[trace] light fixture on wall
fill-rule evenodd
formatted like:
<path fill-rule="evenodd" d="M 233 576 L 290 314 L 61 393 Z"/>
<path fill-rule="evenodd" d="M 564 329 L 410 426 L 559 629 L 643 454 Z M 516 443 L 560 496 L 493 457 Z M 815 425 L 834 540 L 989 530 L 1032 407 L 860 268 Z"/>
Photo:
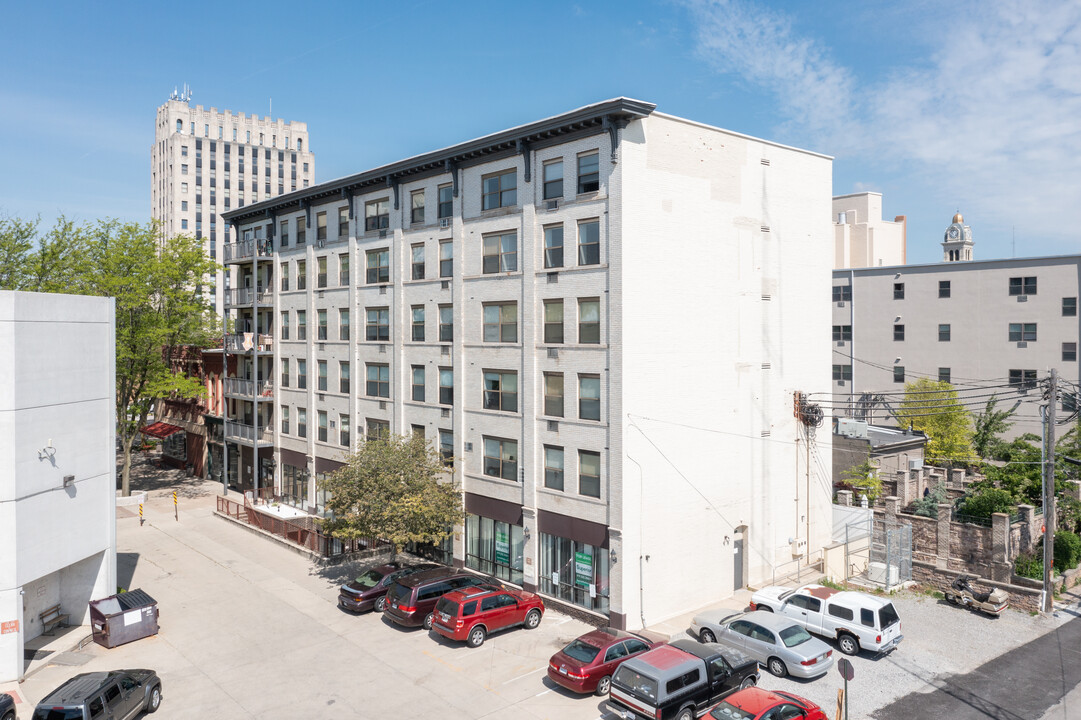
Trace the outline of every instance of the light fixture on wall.
<path fill-rule="evenodd" d="M 614 548 L 610 550 L 609 555 L 610 564 L 615 565 L 618 561 L 618 557 L 617 552 Z"/>
<path fill-rule="evenodd" d="M 530 527 L 526 526 L 524 527 L 523 528 L 523 536 L 525 541 L 529 541 L 531 537 Z"/>
<path fill-rule="evenodd" d="M 52 445 L 51 437 L 47 442 L 46 446 L 38 450 L 38 461 L 47 459 L 51 461 L 55 457 L 56 450 Z"/>

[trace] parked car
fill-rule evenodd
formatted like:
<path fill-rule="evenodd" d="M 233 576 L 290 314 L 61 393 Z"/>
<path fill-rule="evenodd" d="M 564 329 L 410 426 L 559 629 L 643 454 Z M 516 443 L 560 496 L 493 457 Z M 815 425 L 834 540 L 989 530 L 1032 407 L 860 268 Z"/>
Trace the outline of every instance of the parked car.
<path fill-rule="evenodd" d="M 808 700 L 790 693 L 781 691 L 767 691 L 757 687 L 752 687 L 735 693 L 721 702 L 717 707 L 712 710 L 709 717 L 718 720 L 829 720 L 820 706 Z"/>
<path fill-rule="evenodd" d="M 569 690 L 579 693 L 594 693 L 599 696 L 608 695 L 611 683 L 611 677 L 622 663 L 660 645 L 637 635 L 610 628 L 600 628 L 577 638 L 551 657 L 548 669 L 548 676 L 552 681 Z"/>
<path fill-rule="evenodd" d="M 161 681 L 154 671 L 146 669 L 132 669 L 103 672 L 86 673 L 74 676 L 44 698 L 36 707 L 32 720 L 95 720 L 107 718 L 111 720 L 130 720 L 143 712 L 152 713 L 158 709 L 162 698 Z"/>
<path fill-rule="evenodd" d="M 713 642 L 742 651 L 757 661 L 777 677 L 793 676 L 803 678 L 815 677 L 826 673 L 834 664 L 833 651 L 826 643 L 813 637 L 801 624 L 785 616 L 763 611 L 733 614 L 729 611 L 708 611 L 694 617 L 691 628 L 701 642 Z"/>
<path fill-rule="evenodd" d="M 0 720 L 16 720 L 15 706 L 15 702 L 11 695 L 4 693 L 0 693 Z"/>
<path fill-rule="evenodd" d="M 609 709 L 624 719 L 647 718 L 658 720 L 692 720 L 703 715 L 724 698 L 737 690 L 757 684 L 759 677 L 758 663 L 741 652 L 715 644 L 701 644 L 691 639 L 681 639 L 646 652 L 621 664 L 613 675 L 610 692 Z"/>
<path fill-rule="evenodd" d="M 392 562 L 369 570 L 352 581 L 341 586 L 338 601 L 339 606 L 346 610 L 357 613 L 373 610 L 381 613 L 385 604 L 385 596 L 389 588 L 397 579 L 416 572 L 438 568 L 436 564 L 428 563 L 403 565 L 397 562 Z"/>
<path fill-rule="evenodd" d="M 437 602 L 431 628 L 438 634 L 451 640 L 464 641 L 472 648 L 480 647 L 490 633 L 507 628 L 521 625 L 528 629 L 534 629 L 540 624 L 545 607 L 542 599 L 537 594 L 516 589 L 506 589 L 485 585 L 453 591 L 441 597 Z"/>
<path fill-rule="evenodd" d="M 458 569 L 441 567 L 434 569 L 417 572 L 398 579 L 388 589 L 383 613 L 385 617 L 402 626 L 431 628 L 435 606 L 440 598 L 451 591 L 484 584 L 494 587 L 501 587 L 501 583 Z"/>
<path fill-rule="evenodd" d="M 848 655 L 855 655 L 862 649 L 883 653 L 896 648 L 903 638 L 900 619 L 892 603 L 885 599 L 860 592 L 844 591 L 816 584 L 811 584 L 795 589 L 773 586 L 766 587 L 752 595 L 751 609 L 775 612 L 794 620 L 813 633 L 836 640 L 840 651 Z"/>

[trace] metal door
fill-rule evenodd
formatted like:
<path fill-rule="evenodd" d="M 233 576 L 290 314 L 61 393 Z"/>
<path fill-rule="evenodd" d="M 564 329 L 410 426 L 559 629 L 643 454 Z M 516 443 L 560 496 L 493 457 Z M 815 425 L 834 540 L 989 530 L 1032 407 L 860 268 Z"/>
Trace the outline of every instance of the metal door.
<path fill-rule="evenodd" d="M 742 533 L 737 533 L 733 543 L 733 590 L 737 590 L 743 588 L 745 583 L 744 578 L 744 558 L 745 554 L 744 541 L 744 537 Z"/>

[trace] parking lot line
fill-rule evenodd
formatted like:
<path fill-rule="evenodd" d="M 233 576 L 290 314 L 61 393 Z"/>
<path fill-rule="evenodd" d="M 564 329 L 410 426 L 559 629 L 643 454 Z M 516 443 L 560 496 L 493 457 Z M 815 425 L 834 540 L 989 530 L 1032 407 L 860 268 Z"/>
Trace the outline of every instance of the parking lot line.
<path fill-rule="evenodd" d="M 519 680 L 540 671 L 545 669 L 545 666 L 540 667 L 520 675 L 510 679 L 504 682 L 503 685 Z"/>

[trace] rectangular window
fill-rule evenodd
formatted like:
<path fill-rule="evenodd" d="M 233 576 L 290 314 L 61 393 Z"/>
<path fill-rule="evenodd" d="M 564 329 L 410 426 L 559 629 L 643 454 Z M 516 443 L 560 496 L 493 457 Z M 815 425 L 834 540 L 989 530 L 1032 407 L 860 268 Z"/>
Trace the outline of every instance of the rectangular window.
<path fill-rule="evenodd" d="M 484 387 L 483 392 L 483 405 L 484 409 L 508 412 L 518 412 L 518 381 L 516 372 L 506 371 L 484 371 L 483 376 Z"/>
<path fill-rule="evenodd" d="M 284 220 L 280 222 L 280 247 L 284 248 L 289 246 L 289 220 Z"/>
<path fill-rule="evenodd" d="M 327 238 L 327 214 L 325 211 L 317 213 L 317 240 L 325 241 Z"/>
<path fill-rule="evenodd" d="M 302 290 L 306 289 L 306 261 L 298 260 L 296 263 L 297 289 Z"/>
<path fill-rule="evenodd" d="M 516 191 L 517 169 L 513 169 L 494 174 L 483 176 L 482 181 L 482 210 L 489 210 L 504 207 L 509 207 L 517 204 Z"/>
<path fill-rule="evenodd" d="M 905 295 L 905 285 L 902 281 L 902 283 L 893 283 L 893 299 L 904 299 Z"/>
<path fill-rule="evenodd" d="M 328 331 L 327 318 L 327 313 L 326 309 L 319 309 L 317 312 L 317 339 L 321 341 L 327 340 Z"/>
<path fill-rule="evenodd" d="M 1028 295 L 1033 295 L 1037 294 L 1037 277 L 1011 277 L 1009 280 L 1009 295 L 1013 296 Z"/>
<path fill-rule="evenodd" d="M 371 201 L 365 203 L 365 230 L 369 231 L 387 229 L 389 226 L 389 202 L 387 198 Z"/>
<path fill-rule="evenodd" d="M 599 221 L 595 220 L 578 223 L 578 246 L 579 254 L 578 265 L 595 265 L 600 263 Z"/>
<path fill-rule="evenodd" d="M 550 344 L 560 344 L 564 342 L 564 303 L 562 299 L 556 300 L 548 300 L 544 301 L 544 342 Z"/>
<path fill-rule="evenodd" d="M 453 246 L 451 240 L 439 242 L 439 272 L 441 278 L 450 278 L 453 274 Z"/>
<path fill-rule="evenodd" d="M 438 213 L 438 219 L 449 218 L 453 215 L 453 188 L 451 184 L 443 185 L 438 188 Z"/>
<path fill-rule="evenodd" d="M 943 281 L 939 281 L 938 286 L 938 298 L 951 298 L 951 281 L 947 280 Z"/>
<path fill-rule="evenodd" d="M 290 430 L 290 410 L 289 406 L 281 406 L 281 434 L 289 434 Z"/>
<path fill-rule="evenodd" d="M 487 274 L 517 271 L 517 238 L 514 232 L 497 235 L 491 235 L 483 237 L 483 249 L 482 272 Z"/>
<path fill-rule="evenodd" d="M 563 198 L 563 163 L 562 159 L 545 162 L 543 169 L 543 200 Z"/>
<path fill-rule="evenodd" d="M 1033 342 L 1037 340 L 1037 323 L 1009 323 L 1009 342 Z"/>
<path fill-rule="evenodd" d="M 328 434 L 328 416 L 326 411 L 317 411 L 318 433 L 318 440 L 321 442 L 327 442 Z"/>
<path fill-rule="evenodd" d="M 328 366 L 327 361 L 323 360 L 317 361 L 318 379 L 318 390 L 324 392 L 328 390 Z"/>
<path fill-rule="evenodd" d="M 439 370 L 439 403 L 445 405 L 453 405 L 453 369 L 448 367 L 441 367 Z"/>
<path fill-rule="evenodd" d="M 346 447 L 350 447 L 350 420 L 349 415 L 343 415 L 345 414 L 339 416 L 340 435 L 339 440 L 341 446 Z"/>
<path fill-rule="evenodd" d="M 306 310 L 296 310 L 297 324 L 297 340 L 306 340 Z"/>
<path fill-rule="evenodd" d="M 563 224 L 544 227 L 544 268 L 559 268 L 563 267 L 563 241 L 564 233 Z"/>
<path fill-rule="evenodd" d="M 389 365 L 385 364 L 372 364 L 370 363 L 366 365 L 367 378 L 366 395 L 374 397 L 389 398 Z"/>
<path fill-rule="evenodd" d="M 389 426 L 389 422 L 366 417 L 367 431 L 367 439 L 372 440 L 389 436 L 390 431 Z"/>
<path fill-rule="evenodd" d="M 366 255 L 367 261 L 367 269 L 366 282 L 370 284 L 389 283 L 389 250 L 385 248 L 384 249 L 372 250 L 367 251 Z"/>
<path fill-rule="evenodd" d="M 840 342 L 851 341 L 852 337 L 852 327 L 849 325 L 834 325 L 832 330 L 833 340 L 836 342 Z"/>
<path fill-rule="evenodd" d="M 339 309 L 339 340 L 350 340 L 350 312 L 348 308 Z"/>
<path fill-rule="evenodd" d="M 1077 412 L 1078 407 L 1077 393 L 1064 393 L 1062 396 L 1062 411 L 1069 413 Z"/>
<path fill-rule="evenodd" d="M 181 167 L 181 174 L 183 175 L 187 175 L 188 173 L 188 165 L 186 164 L 182 164 Z"/>
<path fill-rule="evenodd" d="M 327 288 L 327 259 L 326 255 L 321 257 L 317 258 L 317 288 Z"/>
<path fill-rule="evenodd" d="M 338 240 L 346 240 L 349 236 L 349 220 L 348 207 L 338 209 Z"/>
<path fill-rule="evenodd" d="M 852 377 L 852 365 L 833 365 L 833 381 L 851 381 Z"/>
<path fill-rule="evenodd" d="M 454 449 L 453 434 L 451 430 L 439 429 L 439 436 L 440 451 L 443 457 L 444 464 L 449 467 L 453 467 L 453 463 L 454 459 L 453 454 Z"/>
<path fill-rule="evenodd" d="M 439 342 L 453 342 L 453 305 L 439 305 Z"/>
<path fill-rule="evenodd" d="M 485 436 L 483 440 L 484 450 L 483 473 L 488 476 L 500 478 L 511 481 L 517 481 L 518 441 L 489 437 Z"/>
<path fill-rule="evenodd" d="M 839 286 L 833 286 L 832 291 L 832 298 L 833 302 L 851 301 L 852 298 L 851 293 L 851 285 L 841 285 Z"/>
<path fill-rule="evenodd" d="M 562 447 L 548 446 L 544 446 L 545 458 L 545 477 L 544 484 L 546 488 L 560 491 L 564 491 L 564 451 Z"/>
<path fill-rule="evenodd" d="M 307 364 L 305 359 L 297 359 L 297 389 L 306 389 L 307 385 L 307 370 L 306 372 Z"/>
<path fill-rule="evenodd" d="M 588 497 L 600 498 L 600 453 L 589 451 L 579 451 L 579 494 Z"/>
<path fill-rule="evenodd" d="M 1077 297 L 1064 297 L 1062 300 L 1062 317 L 1075 317 L 1077 314 Z"/>
<path fill-rule="evenodd" d="M 578 174 L 578 194 L 581 194 L 598 191 L 599 187 L 599 153 L 595 152 L 578 156 L 577 160 Z"/>
<path fill-rule="evenodd" d="M 600 376 L 579 374 L 579 419 L 600 421 Z"/>
<path fill-rule="evenodd" d="M 425 279 L 425 265 L 424 244 L 416 244 L 411 246 L 411 276 L 413 280 L 421 280 Z"/>
<path fill-rule="evenodd" d="M 517 303 L 483 304 L 483 341 L 498 343 L 517 343 Z"/>
<path fill-rule="evenodd" d="M 904 383 L 905 379 L 905 371 L 904 366 L 893 366 L 893 379 L 894 383 Z"/>
<path fill-rule="evenodd" d="M 423 305 L 415 305 L 411 307 L 412 323 L 412 340 L 416 342 L 423 342 L 425 339 L 425 311 Z"/>
<path fill-rule="evenodd" d="M 289 340 L 289 311 L 281 311 L 280 331 L 281 339 L 284 340 Z"/>
<path fill-rule="evenodd" d="M 411 369 L 412 370 L 411 393 L 412 400 L 418 402 L 425 402 L 425 367 L 422 365 L 413 365 Z"/>
<path fill-rule="evenodd" d="M 894 341 L 903 341 L 905 338 L 905 326 L 902 324 L 893 324 L 893 337 Z"/>
<path fill-rule="evenodd" d="M 544 373 L 544 414 L 553 417 L 564 417 L 564 377 L 563 373 Z"/>
<path fill-rule="evenodd" d="M 385 342 L 389 341 L 389 309 L 384 307 L 382 308 L 368 308 L 366 312 L 366 340 L 370 341 Z"/>
<path fill-rule="evenodd" d="M 351 388 L 350 365 L 349 361 L 339 361 L 339 392 L 346 394 L 350 393 Z"/>
<path fill-rule="evenodd" d="M 425 215 L 424 211 L 425 207 L 425 195 L 424 190 L 416 190 L 411 192 L 411 223 L 423 223 Z"/>
<path fill-rule="evenodd" d="M 350 280 L 349 253 L 341 253 L 339 256 L 339 286 L 347 286 Z"/>
<path fill-rule="evenodd" d="M 288 358 L 282 358 L 280 367 L 281 369 L 281 385 L 284 389 L 290 386 L 290 367 Z"/>
<path fill-rule="evenodd" d="M 938 338 L 940 342 L 947 342 L 951 341 L 951 324 L 939 324 L 938 329 Z"/>
<path fill-rule="evenodd" d="M 599 299 L 579 299 L 579 344 L 597 344 L 601 342 L 600 338 Z"/>
<path fill-rule="evenodd" d="M 303 245 L 306 241 L 306 220 L 304 216 L 300 216 L 296 218 L 297 234 L 297 245 Z"/>
<path fill-rule="evenodd" d="M 297 435 L 302 438 L 306 437 L 307 432 L 307 417 L 306 408 L 298 407 L 297 412 Z"/>
<path fill-rule="evenodd" d="M 1037 380 L 1037 371 L 1034 369 L 1009 369 L 1009 381 L 1010 385 L 1026 387 L 1035 387 Z"/>
<path fill-rule="evenodd" d="M 1062 361 L 1073 362 L 1077 359 L 1077 342 L 1062 342 Z"/>

